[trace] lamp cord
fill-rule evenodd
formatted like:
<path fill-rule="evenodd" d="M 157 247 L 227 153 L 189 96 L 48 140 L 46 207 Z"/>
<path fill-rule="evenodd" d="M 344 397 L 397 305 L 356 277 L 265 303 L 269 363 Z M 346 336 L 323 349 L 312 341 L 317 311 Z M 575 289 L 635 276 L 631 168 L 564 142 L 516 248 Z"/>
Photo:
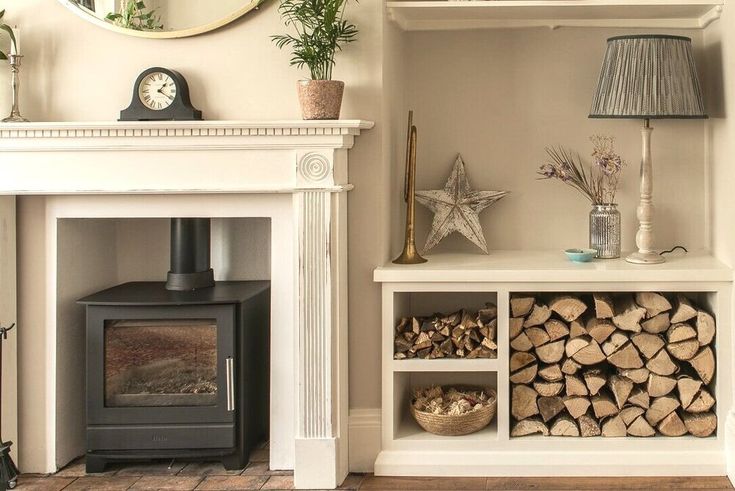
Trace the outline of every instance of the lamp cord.
<path fill-rule="evenodd" d="M 672 248 L 672 249 L 660 252 L 661 257 L 662 256 L 672 253 L 679 249 L 684 251 L 684 253 L 688 253 L 689 252 L 684 246 L 678 245 Z"/>

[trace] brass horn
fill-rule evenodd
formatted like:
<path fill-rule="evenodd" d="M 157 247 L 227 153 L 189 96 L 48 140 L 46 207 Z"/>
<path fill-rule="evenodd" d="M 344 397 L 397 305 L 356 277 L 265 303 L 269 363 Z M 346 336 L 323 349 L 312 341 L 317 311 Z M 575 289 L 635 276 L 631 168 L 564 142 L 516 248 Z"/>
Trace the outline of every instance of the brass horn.
<path fill-rule="evenodd" d="M 404 248 L 400 256 L 392 261 L 396 264 L 420 264 L 428 261 L 419 255 L 415 243 L 415 184 L 416 164 L 417 142 L 417 128 L 413 124 L 413 111 L 409 111 L 408 122 L 408 129 L 406 155 L 406 170 L 404 184 L 404 200 L 406 203 L 406 222 Z"/>

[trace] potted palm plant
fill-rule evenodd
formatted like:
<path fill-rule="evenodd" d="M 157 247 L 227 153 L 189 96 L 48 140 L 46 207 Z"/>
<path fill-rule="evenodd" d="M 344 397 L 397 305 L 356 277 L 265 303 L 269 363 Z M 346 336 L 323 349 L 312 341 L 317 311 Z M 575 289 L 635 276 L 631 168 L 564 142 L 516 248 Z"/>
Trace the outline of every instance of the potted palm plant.
<path fill-rule="evenodd" d="M 292 29 L 295 33 L 276 35 L 272 37 L 278 48 L 291 47 L 292 53 L 290 64 L 299 68 L 307 67 L 310 73 L 310 79 L 298 81 L 298 94 L 304 120 L 339 119 L 345 82 L 332 80 L 332 75 L 336 53 L 342 50 L 343 45 L 357 40 L 358 28 L 344 19 L 344 10 L 349 0 L 281 0 L 279 10 L 286 26 Z"/>

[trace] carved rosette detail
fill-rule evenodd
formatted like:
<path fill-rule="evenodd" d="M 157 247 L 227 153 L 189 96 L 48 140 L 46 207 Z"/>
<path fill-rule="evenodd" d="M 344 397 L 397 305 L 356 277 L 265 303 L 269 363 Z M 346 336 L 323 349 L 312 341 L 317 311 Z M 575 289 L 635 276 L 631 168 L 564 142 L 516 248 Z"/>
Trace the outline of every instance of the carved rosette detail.
<path fill-rule="evenodd" d="M 320 182 L 329 176 L 331 169 L 331 163 L 328 158 L 321 154 L 315 152 L 311 152 L 304 155 L 299 162 L 299 171 L 301 175 L 306 181 L 313 182 Z"/>

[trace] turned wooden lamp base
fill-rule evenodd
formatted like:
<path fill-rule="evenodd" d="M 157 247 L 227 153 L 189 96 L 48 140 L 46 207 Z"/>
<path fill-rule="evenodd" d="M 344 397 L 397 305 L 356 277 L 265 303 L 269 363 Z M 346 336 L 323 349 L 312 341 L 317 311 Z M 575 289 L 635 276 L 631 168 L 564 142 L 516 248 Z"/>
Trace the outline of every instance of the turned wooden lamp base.
<path fill-rule="evenodd" d="M 665 258 L 659 254 L 654 252 L 650 252 L 646 253 L 640 251 L 631 254 L 626 257 L 626 261 L 630 263 L 637 264 L 642 264 L 646 265 L 655 264 L 660 264 L 665 262 Z"/>
<path fill-rule="evenodd" d="M 637 217 L 639 221 L 639 227 L 636 237 L 636 244 L 639 250 L 626 258 L 627 262 L 636 264 L 647 265 L 665 263 L 665 258 L 653 250 L 654 237 L 653 232 L 654 207 L 652 202 L 653 178 L 651 151 L 651 134 L 653 130 L 650 125 L 649 119 L 645 119 L 642 130 L 642 151 L 640 193 L 640 202 L 637 209 Z"/>

